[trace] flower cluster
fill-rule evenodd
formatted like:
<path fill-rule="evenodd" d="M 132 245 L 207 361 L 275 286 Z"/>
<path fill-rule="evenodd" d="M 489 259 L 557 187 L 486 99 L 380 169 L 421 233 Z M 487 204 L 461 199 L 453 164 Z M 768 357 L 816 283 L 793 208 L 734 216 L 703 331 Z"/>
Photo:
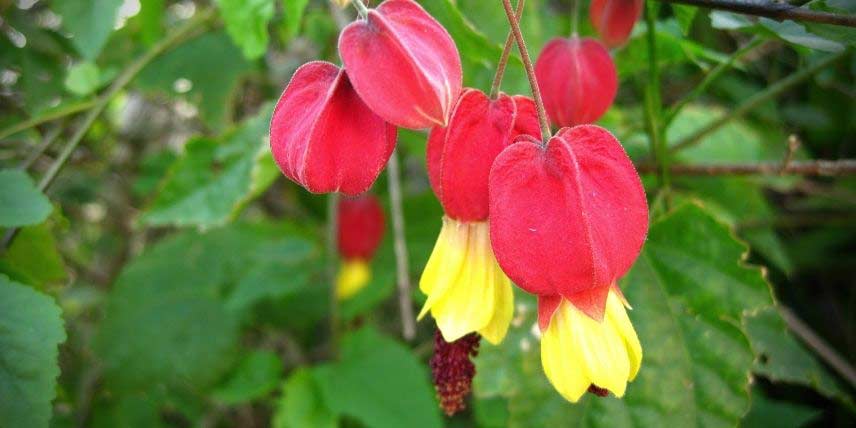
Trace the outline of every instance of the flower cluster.
<path fill-rule="evenodd" d="M 449 414 L 461 409 L 475 369 L 469 358 L 475 354 L 480 336 L 495 345 L 504 339 L 514 311 L 512 282 L 538 298 L 542 364 L 549 380 L 568 401 L 576 402 L 586 391 L 621 396 L 641 366 L 642 350 L 625 308 L 630 307 L 616 284 L 637 258 L 647 233 L 648 204 L 638 175 L 620 143 L 605 129 L 592 125 L 611 105 L 618 89 L 615 67 L 605 46 L 593 39 L 553 39 L 540 55 L 534 73 L 544 92 L 544 107 L 553 124 L 561 129 L 553 136 L 541 134 L 539 111 L 547 133 L 546 119 L 533 98 L 500 93 L 490 96 L 476 89 L 462 87 L 461 59 L 449 33 L 414 0 L 387 0 L 371 10 L 354 0 L 361 16 L 341 32 L 338 49 L 345 67 L 314 61 L 299 68 L 276 105 L 271 125 L 271 150 L 284 175 L 313 193 L 336 192 L 358 196 L 370 188 L 394 150 L 397 127 L 429 130 L 426 167 L 431 187 L 444 209 L 441 232 L 418 285 L 427 298 L 419 317 L 431 314 L 439 329 L 432 366 L 442 405 Z M 341 201 L 339 246 L 345 260 L 338 284 L 339 296 L 346 297 L 360 289 L 370 278 L 367 263 L 383 235 L 383 214 L 375 198 L 363 196 Z M 642 0 L 592 1 L 592 22 L 610 47 L 623 43 L 639 13 Z"/>

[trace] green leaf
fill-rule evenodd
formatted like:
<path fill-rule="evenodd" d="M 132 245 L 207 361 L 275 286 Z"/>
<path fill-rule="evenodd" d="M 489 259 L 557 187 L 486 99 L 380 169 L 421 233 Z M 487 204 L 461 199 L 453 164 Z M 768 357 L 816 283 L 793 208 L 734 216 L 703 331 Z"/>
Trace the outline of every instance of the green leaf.
<path fill-rule="evenodd" d="M 208 126 L 217 131 L 221 130 L 231 122 L 231 102 L 240 79 L 251 69 L 251 64 L 244 59 L 240 50 L 230 41 L 229 37 L 221 32 L 215 32 L 202 35 L 181 45 L 159 57 L 146 67 L 136 79 L 137 84 L 144 89 L 161 93 L 173 97 L 179 91 L 189 101 L 198 107 L 202 119 Z M 176 85 L 182 78 L 191 84 L 186 93 L 181 92 L 186 85 Z"/>
<path fill-rule="evenodd" d="M 766 18 L 760 18 L 759 25 L 771 31 L 781 39 L 796 45 L 804 46 L 813 49 L 829 52 L 840 52 L 846 47 L 837 41 L 827 39 L 807 31 L 805 25 L 792 21 L 788 20 L 780 22 Z"/>
<path fill-rule="evenodd" d="M 823 412 L 819 409 L 802 405 L 771 399 L 764 395 L 760 388 L 754 388 L 752 392 L 752 405 L 749 412 L 740 423 L 740 428 L 764 428 L 773 426 L 779 428 L 798 428 L 803 427 L 816 418 Z"/>
<path fill-rule="evenodd" d="M 224 384 L 212 391 L 212 398 L 227 405 L 232 405 L 249 402 L 266 396 L 280 384 L 283 372 L 283 363 L 275 353 L 268 351 L 253 351 L 247 355 L 235 371 Z"/>
<path fill-rule="evenodd" d="M 677 4 L 670 4 L 674 14 L 680 26 L 683 35 L 688 36 L 695 18 L 698 12 L 698 8 L 694 6 L 690 6 Z"/>
<path fill-rule="evenodd" d="M 64 83 L 67 90 L 76 95 L 83 96 L 93 93 L 99 86 L 101 82 L 100 71 L 95 63 L 89 62 L 83 62 L 73 65 L 69 70 Z"/>
<path fill-rule="evenodd" d="M 282 257 L 291 237 L 285 227 L 263 223 L 259 224 L 235 224 L 203 233 L 188 231 L 163 239 L 126 265 L 112 288 L 95 343 L 96 352 L 104 362 L 106 378 L 110 386 L 121 390 L 148 389 L 160 384 L 203 390 L 213 385 L 232 365 L 237 346 L 240 314 L 227 309 L 224 299 L 228 288 L 237 283 L 258 263 L 268 263 L 274 258 Z"/>
<path fill-rule="evenodd" d="M 81 55 L 88 60 L 93 60 L 97 58 L 114 28 L 122 0 L 60 0 L 52 3 L 55 10 L 62 18 L 62 25 L 72 36 L 71 41 Z"/>
<path fill-rule="evenodd" d="M 271 298 L 280 298 L 298 292 L 308 285 L 317 270 L 307 266 L 308 259 L 316 254 L 310 243 L 299 239 L 289 239 L 268 247 L 271 249 L 263 252 L 268 254 L 268 260 L 257 263 L 239 282 L 227 300 L 227 308 L 239 311 L 249 307 L 261 300 Z"/>
<path fill-rule="evenodd" d="M 186 144 L 184 154 L 171 166 L 158 194 L 141 220 L 145 224 L 153 226 L 165 225 L 210 227 L 224 224 L 233 219 L 248 202 L 266 190 L 278 175 L 266 138 L 272 107 L 268 104 L 262 108 L 260 113 L 220 140 L 196 137 Z"/>
<path fill-rule="evenodd" d="M 791 334 L 775 307 L 768 307 L 745 319 L 745 327 L 756 356 L 754 371 L 776 382 L 794 383 L 812 388 L 824 395 L 831 398 L 835 398 L 847 403 L 852 401 L 849 395 L 832 375 Z"/>
<path fill-rule="evenodd" d="M 340 362 L 317 368 L 316 374 L 324 399 L 336 413 L 348 415 L 373 428 L 397 428 L 405 426 L 415 428 L 442 426 L 433 389 L 429 383 L 426 368 L 409 350 L 397 342 L 381 335 L 372 328 L 365 327 L 343 338 Z"/>
<path fill-rule="evenodd" d="M 63 281 L 67 276 L 63 260 L 57 249 L 57 245 L 52 232 L 53 225 L 50 220 L 39 225 L 25 227 L 20 230 L 8 249 L 0 255 L 0 272 L 5 273 L 15 280 L 44 290 L 47 285 Z"/>
<path fill-rule="evenodd" d="M 703 69 L 709 69 L 711 63 L 727 62 L 728 56 L 707 48 L 684 36 L 676 19 L 658 22 L 656 34 L 656 41 L 658 66 L 662 68 L 690 62 Z M 640 23 L 626 46 L 615 53 L 616 67 L 620 78 L 625 79 L 642 72 L 646 72 L 648 66 L 647 55 L 647 41 L 645 35 L 647 31 L 644 23 Z"/>
<path fill-rule="evenodd" d="M 508 399 L 509 427 L 588 426 L 703 426 L 708 427 L 735 426 L 749 407 L 749 373 L 752 368 L 753 354 L 746 336 L 740 327 L 744 317 L 772 304 L 770 290 L 759 269 L 741 265 L 747 247 L 734 239 L 730 230 L 698 205 L 685 203 L 652 225 L 641 256 L 623 281 L 626 296 L 634 308 L 629 313 L 644 349 L 642 368 L 623 399 L 586 396 L 576 406 L 566 402 L 551 387 L 542 373 L 538 340 L 534 333 L 537 312 L 532 298 L 527 296 L 517 300 L 517 312 L 509 335 L 500 347 L 482 345 L 478 359 L 475 392 L 479 399 L 502 397 Z"/>
<path fill-rule="evenodd" d="M 145 0 L 140 3 L 141 7 L 138 16 L 140 23 L 140 38 L 146 46 L 151 46 L 159 40 L 163 35 L 164 29 L 162 21 L 165 9 L 164 0 Z"/>
<path fill-rule="evenodd" d="M 0 428 L 30 427 L 35 428 L 48 427 L 52 412 L 51 403 L 56 395 L 56 379 L 60 372 L 58 364 L 58 345 L 66 340 L 60 309 L 51 298 L 30 288 L 12 281 L 0 274 L 0 398 Z"/>
<path fill-rule="evenodd" d="M 53 209 L 49 201 L 42 192 L 38 190 L 35 184 L 26 172 L 16 169 L 1 169 L 0 174 L 0 227 L 17 227 L 41 223 L 46 219 Z"/>
<path fill-rule="evenodd" d="M 308 0 L 282 0 L 285 18 L 284 22 L 286 39 L 291 39 L 299 33 L 301 21 L 308 3 Z"/>
<path fill-rule="evenodd" d="M 289 377 L 284 384 L 282 397 L 279 401 L 274 415 L 272 424 L 273 428 L 301 428 L 305 427 L 322 428 L 338 428 L 337 417 L 330 409 L 325 402 L 313 370 L 306 368 L 298 368 Z"/>
<path fill-rule="evenodd" d="M 247 59 L 256 59 L 263 55 L 266 50 L 268 42 L 268 33 L 267 26 L 274 14 L 274 0 L 215 0 L 220 9 L 228 33 L 240 48 Z"/>

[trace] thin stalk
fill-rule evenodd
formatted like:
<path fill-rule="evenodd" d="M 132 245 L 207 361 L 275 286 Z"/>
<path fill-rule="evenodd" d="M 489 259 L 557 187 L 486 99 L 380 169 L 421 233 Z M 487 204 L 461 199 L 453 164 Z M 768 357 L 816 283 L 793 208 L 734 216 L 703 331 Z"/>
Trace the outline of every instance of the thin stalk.
<path fill-rule="evenodd" d="M 330 193 L 327 199 L 326 247 L 327 269 L 326 275 L 329 285 L 329 326 L 331 355 L 335 356 L 338 352 L 340 318 L 339 303 L 336 283 L 339 259 L 338 254 L 338 212 L 340 195 L 337 193 Z"/>
<path fill-rule="evenodd" d="M 578 32 L 580 1 L 578 0 L 571 0 L 571 38 L 578 38 Z"/>
<path fill-rule="evenodd" d="M 849 54 L 849 50 L 845 49 L 840 52 L 829 55 L 815 64 L 796 72 L 755 94 L 720 118 L 679 141 L 670 148 L 671 152 L 676 152 L 698 143 L 706 136 L 733 120 L 741 117 L 761 104 L 776 97 L 786 90 L 805 80 L 824 68 L 845 57 Z"/>
<path fill-rule="evenodd" d="M 667 145 L 663 134 L 662 117 L 662 107 L 659 68 L 657 60 L 656 39 L 656 19 L 657 5 L 652 2 L 647 2 L 645 16 L 647 27 L 648 73 L 648 80 L 645 92 L 645 109 L 646 123 L 648 130 L 651 151 L 654 159 L 659 168 L 658 174 L 661 186 L 665 189 L 669 188 L 670 182 Z"/>
<path fill-rule="evenodd" d="M 65 106 L 56 110 L 50 111 L 38 116 L 15 124 L 0 130 L 0 140 L 7 137 L 36 126 L 89 109 L 97 103 L 97 98 L 87 100 Z"/>
<path fill-rule="evenodd" d="M 543 101 L 537 81 L 531 59 L 522 34 L 519 24 L 516 19 L 509 0 L 502 0 L 506 15 L 513 34 L 516 40 L 531 88 L 540 124 L 543 142 L 545 146 L 551 137 L 551 133 L 545 110 Z"/>
<path fill-rule="evenodd" d="M 416 328 L 413 307 L 408 255 L 405 233 L 405 225 L 403 211 L 401 184 L 401 175 L 397 148 L 389 159 L 387 170 L 393 228 L 393 233 L 399 303 L 402 330 L 402 334 L 405 340 L 409 341 L 415 338 Z"/>
<path fill-rule="evenodd" d="M 760 37 L 756 36 L 742 47 L 736 51 L 724 62 L 719 64 L 706 74 L 705 78 L 689 93 L 671 107 L 667 113 L 664 122 L 664 127 L 668 127 L 681 110 L 687 105 L 700 97 L 714 81 L 718 79 L 724 72 L 728 70 L 742 57 L 766 44 L 768 42 Z"/>
<path fill-rule="evenodd" d="M 514 34 L 509 30 L 503 49 L 501 56 L 498 63 L 496 73 L 490 91 L 490 98 L 494 100 L 498 96 L 505 70 L 510 56 L 510 52 L 514 41 Z M 525 0 L 518 0 L 515 15 L 518 22 L 520 21 L 524 8 Z"/>
<path fill-rule="evenodd" d="M 27 170 L 45 151 L 56 139 L 60 134 L 62 130 L 62 125 L 60 124 L 49 130 L 44 137 L 42 142 L 36 149 L 31 152 L 27 158 L 23 161 L 19 167 L 22 170 Z"/>
<path fill-rule="evenodd" d="M 351 2 L 354 6 L 358 13 L 360 17 L 364 19 L 367 18 L 367 13 L 368 15 L 369 10 L 362 1 L 363 0 L 352 0 Z"/>

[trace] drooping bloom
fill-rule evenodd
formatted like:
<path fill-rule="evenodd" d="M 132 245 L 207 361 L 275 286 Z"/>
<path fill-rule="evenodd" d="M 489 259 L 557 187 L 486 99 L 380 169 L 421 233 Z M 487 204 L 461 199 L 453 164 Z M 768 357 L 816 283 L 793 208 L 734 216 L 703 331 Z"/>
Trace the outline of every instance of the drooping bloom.
<path fill-rule="evenodd" d="M 548 42 L 540 54 L 535 66 L 535 73 L 542 92 L 545 108 L 553 125 L 560 127 L 566 127 L 595 122 L 609 109 L 617 93 L 618 85 L 617 72 L 613 61 L 605 47 L 594 39 L 573 37 L 571 38 L 556 38 Z"/>
<path fill-rule="evenodd" d="M 541 356 L 545 372 L 550 381 L 566 399 L 575 402 L 590 388 L 594 391 L 608 390 L 619 397 L 623 395 L 628 381 L 634 379 L 640 366 L 643 351 L 624 307 L 628 305 L 615 282 L 629 270 L 638 255 L 647 235 L 648 211 L 643 187 L 636 171 L 620 144 L 608 131 L 593 124 L 561 129 L 544 148 L 534 139 L 521 137 L 498 156 L 490 174 L 490 228 L 493 250 L 502 269 L 521 288 L 538 296 L 539 324 L 542 331 Z"/>
<path fill-rule="evenodd" d="M 639 17 L 644 6 L 644 0 L 592 0 L 590 8 L 590 18 L 591 22 L 599 34 L 601 39 L 607 46 L 612 47 L 623 45 L 628 38 L 635 24 Z"/>
<path fill-rule="evenodd" d="M 349 195 L 357 195 L 369 189 L 383 168 L 394 148 L 397 132 L 395 127 L 387 123 L 369 109 L 353 89 L 346 72 L 331 63 L 318 61 L 305 64 L 297 70 L 276 105 L 270 125 L 270 143 L 273 156 L 280 169 L 288 178 L 314 193 L 339 192 Z"/>
<path fill-rule="evenodd" d="M 339 201 L 338 218 L 338 249 L 343 261 L 337 280 L 337 294 L 339 298 L 345 299 L 355 294 L 367 285 L 371 278 L 371 273 L 369 264 L 383 237 L 385 224 L 383 211 L 376 197 L 370 194 L 365 194 L 355 197 L 344 197 Z"/>
<path fill-rule="evenodd" d="M 348 25 L 339 36 L 339 52 L 355 88 L 367 105 L 376 113 L 387 121 L 403 128 L 422 129 L 446 125 L 449 114 L 462 89 L 462 70 L 460 58 L 454 41 L 446 30 L 418 4 L 411 0 L 387 0 L 374 9 L 370 9 L 366 19 L 360 19 Z"/>
<path fill-rule="evenodd" d="M 428 297 L 419 317 L 423 318 L 430 310 L 446 342 L 452 342 L 472 332 L 479 333 L 492 343 L 499 343 L 505 335 L 513 313 L 513 296 L 509 280 L 497 264 L 490 245 L 488 218 L 488 176 L 495 157 L 519 134 L 540 135 L 534 105 L 531 99 L 502 94 L 494 101 L 478 90 L 466 89 L 455 106 L 448 127 L 431 129 L 427 150 L 427 163 L 431 186 L 443 206 L 445 214 L 441 231 L 420 281 L 420 288 Z"/>

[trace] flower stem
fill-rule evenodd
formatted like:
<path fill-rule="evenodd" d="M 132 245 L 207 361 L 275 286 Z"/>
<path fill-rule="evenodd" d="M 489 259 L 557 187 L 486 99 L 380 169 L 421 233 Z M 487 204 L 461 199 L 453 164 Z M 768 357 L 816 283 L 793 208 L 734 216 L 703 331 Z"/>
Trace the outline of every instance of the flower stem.
<path fill-rule="evenodd" d="M 571 38 L 578 38 L 578 29 L 580 2 L 579 0 L 571 0 Z"/>
<path fill-rule="evenodd" d="M 660 90 L 660 81 L 656 45 L 656 14 L 658 5 L 653 2 L 647 2 L 645 16 L 647 27 L 648 81 L 645 90 L 645 112 L 651 151 L 658 168 L 658 174 L 661 186 L 665 189 L 669 189 L 670 181 L 668 159 L 668 148 L 663 134 L 662 117 L 662 106 Z"/>
<path fill-rule="evenodd" d="M 336 277 L 339 261 L 337 249 L 338 245 L 338 215 L 340 194 L 336 193 L 330 193 L 327 199 L 326 251 L 327 261 L 327 278 L 329 285 L 329 312 L 330 354 L 334 356 L 338 353 L 339 331 L 339 303 L 337 294 Z"/>
<path fill-rule="evenodd" d="M 531 88 L 540 124 L 542 135 L 542 140 L 545 146 L 551 137 L 550 127 L 548 122 L 544 105 L 538 85 L 531 59 L 518 23 L 513 11 L 509 0 L 503 0 L 503 4 L 511 30 L 516 40 Z"/>
<path fill-rule="evenodd" d="M 364 19 L 366 18 L 369 11 L 369 10 L 362 1 L 363 0 L 352 0 L 351 3 L 353 4 L 357 11 L 360 17 Z"/>
<path fill-rule="evenodd" d="M 387 170 L 389 193 L 393 226 L 393 235 L 398 290 L 399 294 L 399 309 L 402 327 L 402 334 L 405 340 L 410 341 L 415 338 L 416 330 L 412 299 L 408 257 L 405 234 L 405 225 L 403 211 L 401 183 L 401 175 L 397 148 L 389 159 Z"/>
<path fill-rule="evenodd" d="M 510 56 L 510 52 L 514 41 L 514 34 L 509 30 L 503 49 L 501 56 L 498 63 L 496 73 L 490 91 L 490 98 L 494 100 L 498 96 L 505 70 Z M 525 0 L 518 0 L 515 15 L 518 22 L 520 21 L 523 11 L 525 3 Z"/>

